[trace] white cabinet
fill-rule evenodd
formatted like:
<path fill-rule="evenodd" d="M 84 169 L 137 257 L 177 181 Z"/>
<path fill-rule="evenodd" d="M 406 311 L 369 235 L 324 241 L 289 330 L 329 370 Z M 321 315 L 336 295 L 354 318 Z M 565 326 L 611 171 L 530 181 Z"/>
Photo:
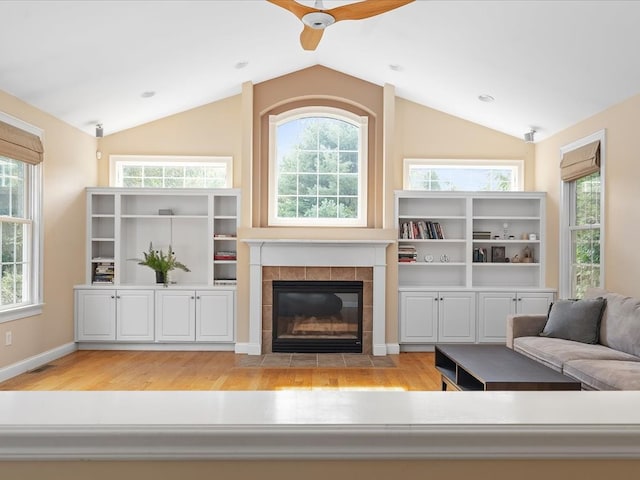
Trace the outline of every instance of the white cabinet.
<path fill-rule="evenodd" d="M 226 290 L 196 291 L 196 341 L 225 342 L 233 341 L 235 337 L 234 333 L 235 303 L 235 292 Z"/>
<path fill-rule="evenodd" d="M 195 341 L 195 291 L 187 290 L 172 290 L 160 291 L 156 292 L 156 337 L 158 341 Z"/>
<path fill-rule="evenodd" d="M 76 340 L 81 341 L 119 341 L 152 342 L 154 338 L 154 306 L 153 301 L 154 295 L 152 290 L 139 290 L 83 289 L 76 291 Z"/>
<path fill-rule="evenodd" d="M 554 291 L 522 292 L 504 291 L 506 292 L 479 292 L 478 297 L 478 342 L 503 343 L 506 337 L 506 319 L 508 315 L 517 314 L 546 314 L 554 298 Z"/>
<path fill-rule="evenodd" d="M 115 290 L 99 290 L 76 290 L 75 294 L 76 336 L 76 341 L 115 341 L 116 315 Z"/>
<path fill-rule="evenodd" d="M 437 340 L 438 318 L 438 305 L 437 300 L 440 295 L 436 292 L 417 292 L 410 291 L 406 292 L 400 292 L 400 341 L 407 343 L 435 343 Z"/>
<path fill-rule="evenodd" d="M 466 343 L 475 341 L 475 313 L 476 303 L 475 292 L 442 292 L 420 291 L 401 291 L 400 296 L 400 342 L 405 343 L 424 343 L 445 342 Z"/>
<path fill-rule="evenodd" d="M 199 341 L 204 342 L 228 342 L 234 340 L 234 290 L 176 290 L 170 289 L 156 291 L 156 329 L 158 341 L 185 342 Z"/>

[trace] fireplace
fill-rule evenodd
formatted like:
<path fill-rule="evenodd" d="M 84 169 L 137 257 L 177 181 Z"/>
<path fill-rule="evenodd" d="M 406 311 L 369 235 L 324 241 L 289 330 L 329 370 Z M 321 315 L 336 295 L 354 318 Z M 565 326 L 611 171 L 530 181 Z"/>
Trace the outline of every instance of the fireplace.
<path fill-rule="evenodd" d="M 250 246 L 249 255 L 249 342 L 236 342 L 235 352 L 256 355 L 272 352 L 272 280 L 310 280 L 363 281 L 364 286 L 363 301 L 363 353 L 377 355 L 400 352 L 398 344 L 387 344 L 385 307 L 386 287 L 386 249 L 394 240 L 373 239 L 361 240 L 286 239 L 242 239 Z"/>
<path fill-rule="evenodd" d="M 272 323 L 272 352 L 311 352 L 315 353 L 336 352 L 345 352 L 362 353 L 363 319 L 363 281 L 287 281 L 273 280 L 272 285 L 273 304 Z"/>

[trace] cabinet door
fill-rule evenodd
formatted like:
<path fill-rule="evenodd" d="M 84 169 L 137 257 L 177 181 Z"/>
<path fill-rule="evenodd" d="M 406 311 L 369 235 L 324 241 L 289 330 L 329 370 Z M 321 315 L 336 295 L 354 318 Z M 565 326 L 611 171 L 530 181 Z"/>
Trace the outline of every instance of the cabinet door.
<path fill-rule="evenodd" d="M 436 300 L 439 295 L 435 292 L 400 292 L 400 341 L 404 343 L 435 343 L 437 339 L 437 304 Z"/>
<path fill-rule="evenodd" d="M 438 341 L 445 342 L 453 342 L 460 343 L 475 342 L 475 326 L 476 322 L 475 313 L 475 293 L 459 292 L 447 292 L 438 296 Z"/>
<path fill-rule="evenodd" d="M 162 290 L 156 292 L 156 341 L 195 341 L 195 291 L 173 290 Z"/>
<path fill-rule="evenodd" d="M 517 313 L 522 314 L 547 314 L 550 306 L 553 301 L 554 294 L 550 292 L 529 292 L 525 293 L 519 293 L 517 297 Z"/>
<path fill-rule="evenodd" d="M 119 290 L 116 294 L 116 339 L 124 341 L 135 341 L 146 342 L 154 340 L 154 292 L 151 290 Z"/>
<path fill-rule="evenodd" d="M 116 315 L 115 308 L 115 290 L 78 290 L 76 293 L 76 339 L 79 341 L 104 341 L 115 340 Z"/>
<path fill-rule="evenodd" d="M 478 342 L 504 343 L 506 339 L 506 322 L 507 316 L 516 313 L 516 296 L 515 292 L 480 292 L 478 295 L 478 306 L 479 310 L 478 315 Z"/>
<path fill-rule="evenodd" d="M 214 291 L 196 291 L 196 341 L 234 341 L 234 291 L 229 291 L 218 290 Z"/>

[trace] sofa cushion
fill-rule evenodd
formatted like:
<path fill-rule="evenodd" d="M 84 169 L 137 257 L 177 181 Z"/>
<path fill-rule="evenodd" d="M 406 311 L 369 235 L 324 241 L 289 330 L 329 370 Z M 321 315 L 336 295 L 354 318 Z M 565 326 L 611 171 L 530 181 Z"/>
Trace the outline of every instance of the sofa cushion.
<path fill-rule="evenodd" d="M 640 363 L 640 358 L 626 353 L 614 350 L 599 344 L 588 344 L 562 339 L 546 337 L 532 336 L 530 337 L 521 337 L 514 339 L 514 350 L 538 361 L 557 371 L 561 372 L 565 363 L 572 360 L 586 359 L 593 360 L 614 360 L 636 362 Z"/>
<path fill-rule="evenodd" d="M 617 350 L 638 356 L 640 356 L 640 299 L 629 297 L 599 289 L 589 289 L 585 296 L 603 296 L 606 300 L 606 305 L 602 319 L 600 329 L 600 343 Z"/>
<path fill-rule="evenodd" d="M 540 334 L 542 336 L 565 339 L 584 343 L 593 344 L 598 343 L 600 323 L 605 304 L 605 300 L 601 297 L 579 300 L 559 300 L 552 303 L 549 309 L 547 322 L 543 330 Z"/>
<path fill-rule="evenodd" d="M 640 362 L 611 360 L 588 360 L 585 359 L 568 361 L 564 366 L 563 373 L 576 379 L 582 382 L 583 388 L 587 389 L 606 390 L 640 390 Z"/>

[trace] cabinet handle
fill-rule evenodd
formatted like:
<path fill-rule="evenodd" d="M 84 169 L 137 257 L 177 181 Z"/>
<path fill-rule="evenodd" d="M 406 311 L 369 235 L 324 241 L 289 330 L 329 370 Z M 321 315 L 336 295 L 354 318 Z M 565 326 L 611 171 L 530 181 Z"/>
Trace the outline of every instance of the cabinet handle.
<path fill-rule="evenodd" d="M 193 299 L 196 297 L 192 296 L 189 298 Z"/>
<path fill-rule="evenodd" d="M 118 295 L 117 294 L 116 298 L 119 299 L 122 297 Z"/>
<path fill-rule="evenodd" d="M 513 298 L 512 301 L 516 302 L 517 299 L 515 298 Z"/>
<path fill-rule="evenodd" d="M 200 298 L 200 296 L 195 296 L 197 297 L 195 298 L 199 300 Z"/>
<path fill-rule="evenodd" d="M 522 301 L 522 298 L 518 298 L 518 301 Z"/>
<path fill-rule="evenodd" d="M 111 297 L 112 299 L 116 297 L 114 296 L 113 294 Z"/>

